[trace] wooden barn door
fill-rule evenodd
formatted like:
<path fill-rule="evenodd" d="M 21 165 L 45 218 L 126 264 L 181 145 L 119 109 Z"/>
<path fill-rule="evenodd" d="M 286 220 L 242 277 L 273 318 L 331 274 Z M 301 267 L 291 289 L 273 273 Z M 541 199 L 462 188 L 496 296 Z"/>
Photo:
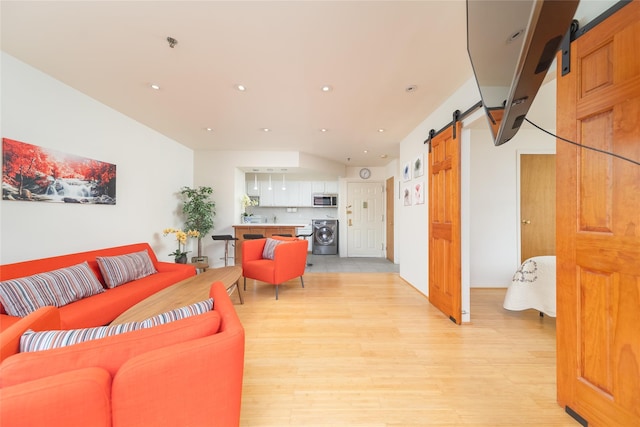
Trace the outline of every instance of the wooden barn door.
<path fill-rule="evenodd" d="M 460 245 L 461 227 L 460 202 L 460 141 L 461 127 L 460 122 L 455 122 L 457 139 L 453 137 L 453 127 L 450 127 L 431 140 L 431 151 L 429 158 L 429 301 L 457 324 L 461 324 L 461 249 Z"/>
<path fill-rule="evenodd" d="M 640 166 L 603 154 L 557 141 L 557 314 L 558 402 L 594 426 L 640 426 L 640 284 Z M 640 2 L 633 1 L 571 44 L 571 73 L 558 79 L 557 133 L 565 138 L 640 161 Z"/>

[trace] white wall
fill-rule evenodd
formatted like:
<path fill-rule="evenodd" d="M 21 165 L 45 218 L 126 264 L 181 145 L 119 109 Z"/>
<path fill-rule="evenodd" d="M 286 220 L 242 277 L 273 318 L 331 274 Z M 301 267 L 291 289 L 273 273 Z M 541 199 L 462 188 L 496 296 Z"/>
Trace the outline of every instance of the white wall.
<path fill-rule="evenodd" d="M 464 321 L 470 312 L 467 287 L 506 287 L 518 266 L 518 203 L 519 205 L 517 159 L 518 152 L 555 152 L 555 139 L 527 126 L 523 127 L 513 140 L 499 147 L 493 145 L 488 126 L 483 114 L 477 112 L 464 121 L 465 128 L 462 135 L 461 185 L 462 197 L 462 272 Z M 424 294 L 428 296 L 428 204 L 405 207 L 399 206 L 397 220 L 397 250 L 401 259 L 400 272 L 401 276 Z M 400 167 L 420 153 L 426 153 L 424 142 L 430 129 L 439 130 L 450 121 L 454 110 L 464 111 L 480 100 L 475 82 L 471 79 L 450 97 L 445 103 L 410 134 L 401 144 Z M 549 124 L 549 109 L 555 112 L 555 80 L 543 87 L 528 116 L 535 122 L 536 114 L 545 117 L 545 125 Z M 555 121 L 555 114 L 551 114 L 551 124 Z M 425 184 L 429 180 L 425 174 Z"/>
<path fill-rule="evenodd" d="M 428 204 L 405 206 L 398 200 L 400 205 L 396 212 L 396 252 L 400 260 L 400 275 L 422 293 L 428 296 Z M 428 200 L 428 172 L 427 147 L 424 143 L 431 129 L 439 130 L 452 120 L 452 115 L 455 110 L 465 111 L 479 101 L 480 97 L 475 81 L 470 79 L 462 86 L 441 106 L 410 133 L 400 144 L 400 159 L 398 163 L 399 170 L 397 176 L 401 178 L 401 169 L 406 162 L 412 162 L 420 154 L 424 154 L 425 168 L 425 175 L 419 178 L 425 182 L 425 199 Z"/>
<path fill-rule="evenodd" d="M 162 236 L 162 228 L 181 226 L 183 222 L 177 215 L 181 205 L 176 193 L 183 186 L 191 186 L 193 177 L 193 151 L 98 102 L 2 52 L 1 63 L 2 137 L 115 164 L 117 168 L 117 201 L 115 206 L 89 205 L 17 201 L 0 201 L 0 264 L 137 242 L 149 242 L 161 260 L 171 261 L 167 254 L 175 249 L 173 239 Z"/>

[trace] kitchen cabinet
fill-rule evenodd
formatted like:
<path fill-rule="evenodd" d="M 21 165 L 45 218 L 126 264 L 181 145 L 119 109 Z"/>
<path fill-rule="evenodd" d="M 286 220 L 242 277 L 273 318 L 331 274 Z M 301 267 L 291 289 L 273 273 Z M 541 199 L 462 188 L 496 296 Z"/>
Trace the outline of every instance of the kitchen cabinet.
<path fill-rule="evenodd" d="M 270 206 L 274 206 L 274 198 L 273 183 L 270 190 L 268 181 L 259 181 L 260 195 L 260 206 L 264 206 L 268 207 Z"/>
<path fill-rule="evenodd" d="M 338 194 L 338 181 L 286 181 L 286 190 L 282 189 L 282 180 L 272 180 L 271 189 L 269 189 L 269 180 L 258 180 L 258 190 L 254 190 L 255 183 L 253 179 L 247 178 L 246 183 L 246 194 L 250 196 L 260 196 L 260 207 L 313 207 L 313 194 Z"/>
<path fill-rule="evenodd" d="M 249 196 L 260 196 L 260 191 L 259 182 L 257 183 L 258 185 L 256 186 L 256 182 L 253 180 L 247 180 L 246 183 L 247 191 L 246 189 L 246 194 Z"/>
<path fill-rule="evenodd" d="M 305 207 L 309 207 L 313 206 L 313 201 L 312 197 L 313 197 L 312 185 L 311 181 L 299 181 L 299 193 L 300 205 L 298 206 Z"/>
<path fill-rule="evenodd" d="M 326 181 L 324 187 L 325 187 L 325 191 L 323 191 L 327 194 L 338 194 L 338 182 L 336 181 Z"/>

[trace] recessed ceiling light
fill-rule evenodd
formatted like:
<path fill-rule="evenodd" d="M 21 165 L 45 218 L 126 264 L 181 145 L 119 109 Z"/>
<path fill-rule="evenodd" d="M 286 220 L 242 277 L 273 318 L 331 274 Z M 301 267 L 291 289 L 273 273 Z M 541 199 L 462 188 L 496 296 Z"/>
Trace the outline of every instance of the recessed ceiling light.
<path fill-rule="evenodd" d="M 320 131 L 322 132 L 326 132 L 329 130 L 325 128 L 321 128 Z"/>
<path fill-rule="evenodd" d="M 266 132 L 270 132 L 270 129 L 268 128 L 262 128 L 262 131 Z"/>
<path fill-rule="evenodd" d="M 417 85 L 410 85 L 405 88 L 405 91 L 410 93 L 413 92 L 417 91 L 418 88 Z"/>
<path fill-rule="evenodd" d="M 213 128 L 209 127 L 205 128 L 205 130 L 209 132 L 213 131 Z"/>
<path fill-rule="evenodd" d="M 386 154 L 382 154 L 381 153 L 380 158 L 384 159 L 388 157 L 388 155 Z"/>
<path fill-rule="evenodd" d="M 385 129 L 381 128 L 380 129 L 379 127 L 378 132 L 381 133 L 385 132 Z"/>
<path fill-rule="evenodd" d="M 241 84 L 237 84 L 235 87 L 237 90 L 242 92 L 246 91 L 246 87 L 245 86 Z"/>
<path fill-rule="evenodd" d="M 324 92 L 328 92 L 332 90 L 332 87 L 329 85 L 325 85 L 321 87 L 321 90 Z"/>
<path fill-rule="evenodd" d="M 366 150 L 362 151 L 366 154 L 368 154 L 368 150 Z"/>
<path fill-rule="evenodd" d="M 156 84 L 151 84 L 150 87 L 155 90 L 159 90 L 160 88 L 160 86 Z"/>

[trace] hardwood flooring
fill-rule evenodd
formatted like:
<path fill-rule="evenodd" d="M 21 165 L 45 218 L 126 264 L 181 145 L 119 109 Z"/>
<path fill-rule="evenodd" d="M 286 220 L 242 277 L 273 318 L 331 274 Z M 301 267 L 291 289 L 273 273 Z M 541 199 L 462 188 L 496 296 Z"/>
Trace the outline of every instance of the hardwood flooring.
<path fill-rule="evenodd" d="M 556 403 L 555 356 L 555 319 L 538 315 L 536 311 L 508 312 L 501 307 L 505 289 L 472 289 L 472 324 L 457 326 L 429 304 L 428 300 L 394 273 L 306 273 L 304 290 L 296 279 L 280 286 L 280 300 L 275 300 L 273 286 L 248 279 L 244 305 L 235 305 L 246 331 L 246 345 L 241 426 L 281 426 L 578 426 Z"/>

